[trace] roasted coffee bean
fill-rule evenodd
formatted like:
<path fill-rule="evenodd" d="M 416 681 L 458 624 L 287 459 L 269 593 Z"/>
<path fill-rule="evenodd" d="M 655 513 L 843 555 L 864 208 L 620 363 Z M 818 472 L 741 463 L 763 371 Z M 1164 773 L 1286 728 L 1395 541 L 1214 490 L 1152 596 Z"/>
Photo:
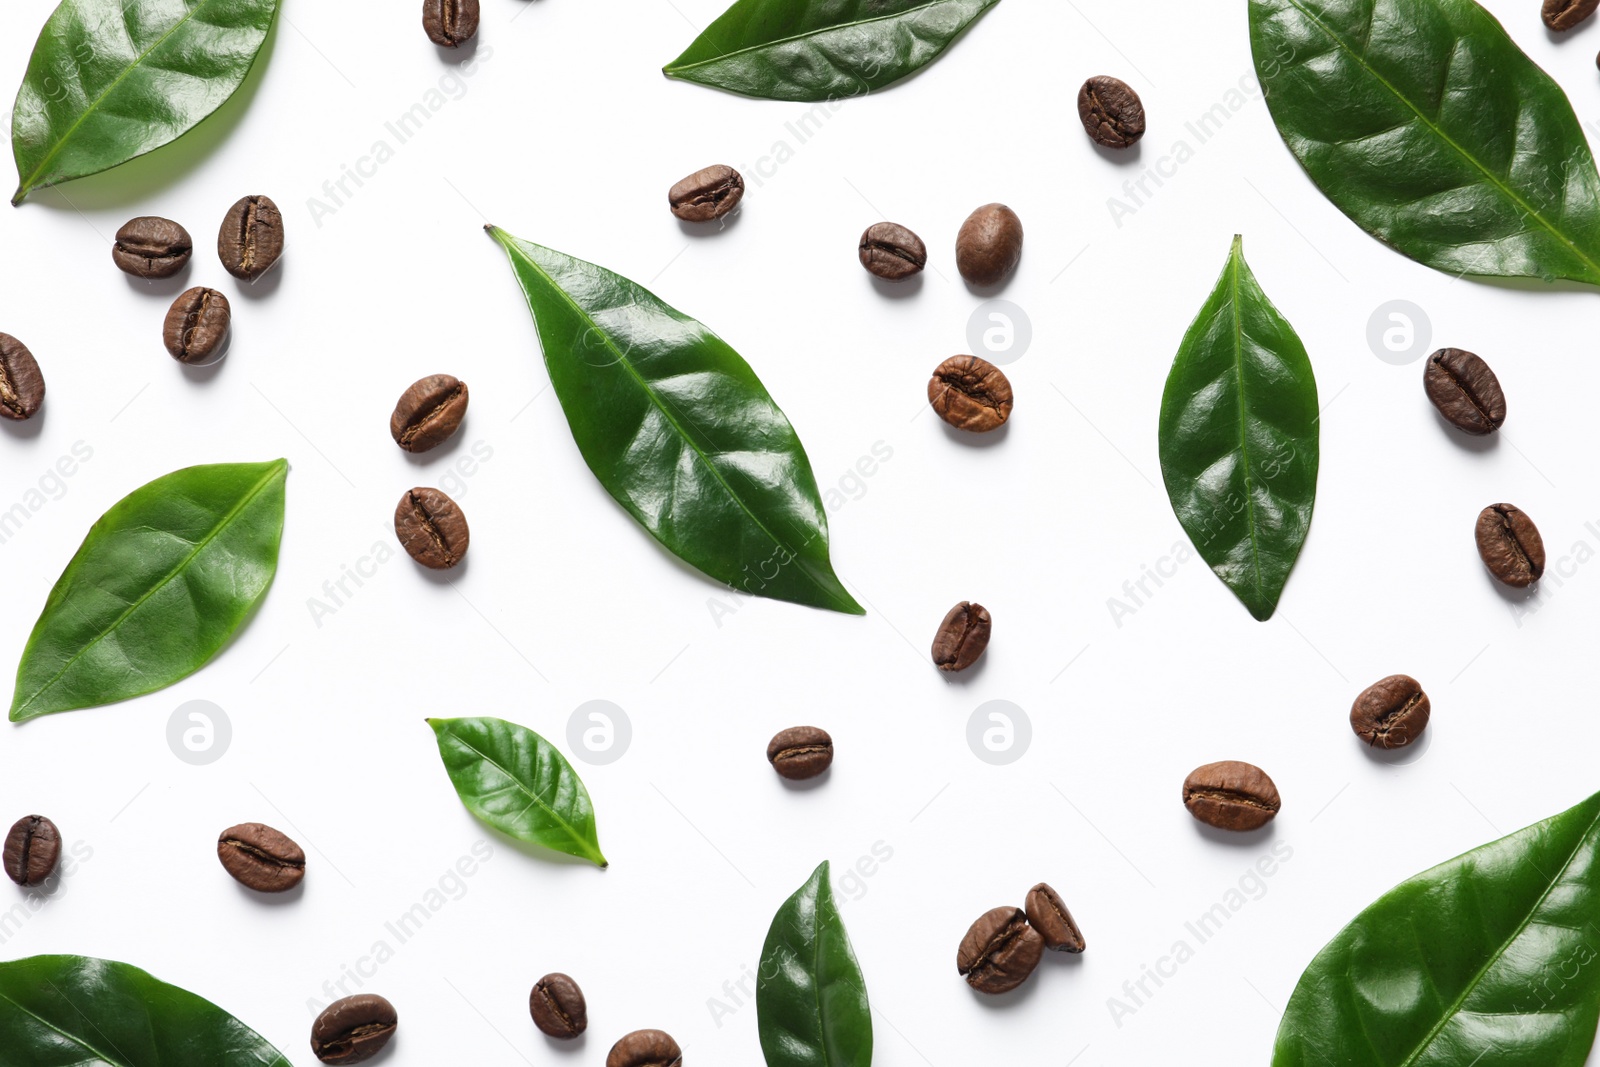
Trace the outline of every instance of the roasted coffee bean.
<path fill-rule="evenodd" d="M 1146 131 L 1146 118 L 1141 99 L 1131 87 L 1115 77 L 1096 76 L 1087 80 L 1080 90 L 1077 103 L 1081 121 L 1087 134 L 1095 143 L 1107 148 L 1122 149 L 1130 147 L 1140 140 Z"/>
<path fill-rule="evenodd" d="M 1085 940 L 1080 930 L 1059 894 L 1048 884 L 1041 882 L 1032 888 L 1027 895 L 1025 903 L 1026 916 L 1031 926 L 1038 931 L 1047 949 L 1081 954 L 1085 949 Z"/>
<path fill-rule="evenodd" d="M 156 279 L 169 277 L 181 271 L 190 259 L 193 248 L 191 237 L 184 227 L 173 221 L 155 215 L 133 218 L 118 230 L 112 250 L 113 261 L 124 272 L 141 278 Z"/>
<path fill-rule="evenodd" d="M 409 387 L 399 400 L 391 417 L 390 428 L 392 437 L 402 449 L 414 453 L 424 453 L 442 444 L 456 432 L 466 412 L 469 396 L 467 385 L 449 374 L 438 374 L 421 379 Z"/>
<path fill-rule="evenodd" d="M 563 973 L 551 973 L 538 980 L 531 992 L 529 1006 L 531 1016 L 537 1027 L 548 1036 L 564 1039 L 576 1038 L 586 1030 L 587 1024 L 586 1000 L 580 988 L 573 979 Z"/>
<path fill-rule="evenodd" d="M 958 970 L 972 988 L 986 994 L 1004 993 L 1022 984 L 1034 971 L 1042 959 L 1044 940 L 1028 923 L 1023 909 L 1007 906 L 992 909 L 975 921 L 962 939 L 958 951 Z"/>
<path fill-rule="evenodd" d="M 1545 549 L 1538 529 L 1526 513 L 1509 504 L 1499 503 L 1483 509 L 1477 520 L 1475 534 L 1479 554 L 1488 569 L 1495 578 L 1506 585 L 1520 588 L 1530 585 L 1542 576 L 1546 561 Z"/>
<path fill-rule="evenodd" d="M 8 334 L 0 333 L 0 416 L 17 421 L 26 420 L 38 412 L 45 397 L 45 383 L 37 363 L 30 351 L 20 340 Z"/>
<path fill-rule="evenodd" d="M 239 199 L 228 212 L 219 230 L 217 249 L 225 269 L 237 278 L 253 282 L 273 267 L 284 251 L 284 222 L 275 203 L 266 196 L 252 195 Z"/>
<path fill-rule="evenodd" d="M 1593 15 L 1600 6 L 1600 0 L 1544 0 L 1542 7 L 1542 20 L 1550 30 L 1563 31 L 1573 28 Z"/>
<path fill-rule="evenodd" d="M 962 276 L 976 287 L 996 286 L 1010 276 L 1020 261 L 1023 244 L 1023 228 L 1019 217 L 1006 205 L 995 203 L 981 207 L 972 213 L 963 224 L 958 234 L 956 249 L 957 266 Z"/>
<path fill-rule="evenodd" d="M 719 219 L 733 211 L 742 199 L 745 191 L 745 183 L 739 172 L 728 166 L 719 164 L 698 171 L 684 178 L 671 187 L 668 196 L 670 209 L 677 218 L 692 222 L 704 222 Z"/>
<path fill-rule="evenodd" d="M 1397 674 L 1381 679 L 1358 695 L 1350 711 L 1350 724 L 1356 735 L 1372 746 L 1384 749 L 1399 749 L 1415 742 L 1427 727 L 1431 711 L 1430 700 L 1418 682 L 1409 676 Z"/>
<path fill-rule="evenodd" d="M 3 845 L 3 864 L 6 875 L 18 885 L 29 887 L 41 885 L 55 872 L 60 859 L 61 841 L 59 831 L 52 821 L 42 816 L 31 815 L 18 820 L 11 828 Z"/>
<path fill-rule="evenodd" d="M 476 35 L 480 16 L 480 0 L 424 0 L 422 21 L 424 29 L 432 42 L 442 47 L 455 48 L 468 41 Z"/>
<path fill-rule="evenodd" d="M 397 1029 L 397 1012 L 389 1000 L 374 994 L 359 994 L 336 1001 L 327 1007 L 314 1021 L 311 1036 L 311 1047 L 315 1056 L 323 1063 L 338 1065 L 361 1063 L 377 1055 L 391 1040 Z"/>
<path fill-rule="evenodd" d="M 1424 385 L 1427 396 L 1443 417 L 1458 429 L 1473 435 L 1486 435 L 1498 430 L 1506 418 L 1506 399 L 1496 376 L 1484 360 L 1471 352 L 1447 347 L 1433 353 L 1425 364 Z"/>
<path fill-rule="evenodd" d="M 936 633 L 932 646 L 932 661 L 943 671 L 955 672 L 964 670 L 971 666 L 981 657 L 990 641 L 992 622 L 989 612 L 981 605 L 963 601 L 954 606 L 945 616 Z"/>
<path fill-rule="evenodd" d="M 208 366 L 218 361 L 225 356 L 231 321 L 231 307 L 226 297 L 217 290 L 204 287 L 194 287 L 181 294 L 173 303 L 164 320 L 163 338 L 166 349 L 176 359 L 191 366 Z"/>
<path fill-rule="evenodd" d="M 1199 767 L 1189 775 L 1183 786 L 1183 802 L 1195 819 L 1210 826 L 1229 831 L 1248 831 L 1262 827 L 1276 816 L 1281 806 L 1279 792 L 1269 776 L 1258 767 L 1240 761 L 1223 761 Z"/>
<path fill-rule="evenodd" d="M 903 226 L 888 222 L 881 222 L 873 225 L 864 232 L 859 243 L 859 259 L 864 268 L 875 276 L 889 280 L 902 280 L 920 272 L 926 267 L 927 255 L 925 244 L 915 233 Z"/>
<path fill-rule="evenodd" d="M 813 778 L 828 770 L 833 760 L 833 745 L 830 734 L 819 728 L 805 726 L 786 729 L 773 736 L 767 748 L 767 758 L 781 777 L 791 780 L 803 780 Z"/>
<path fill-rule="evenodd" d="M 624 1036 L 611 1048 L 606 1060 L 606 1067 L 682 1067 L 682 1053 L 676 1041 L 668 1034 L 659 1030 L 647 1029 L 632 1032 Z"/>
<path fill-rule="evenodd" d="M 929 402 L 942 419 L 954 427 L 971 432 L 989 432 L 1004 424 L 1012 413 L 1013 395 L 1009 381 L 999 368 L 978 357 L 963 354 L 946 360 L 935 369 L 928 384 Z"/>
<path fill-rule="evenodd" d="M 396 533 L 405 550 L 419 563 L 432 569 L 449 569 L 460 563 L 469 546 L 470 532 L 463 512 L 449 496 L 435 488 L 418 487 L 411 490 L 402 497 L 395 511 L 394 522 Z"/>
<path fill-rule="evenodd" d="M 306 857 L 302 849 L 294 841 L 275 829 L 260 823 L 246 823 L 229 828 L 220 835 L 217 844 L 218 857 L 226 871 L 240 883 L 253 890 L 265 893 L 285 892 L 299 885 L 305 876 Z"/>

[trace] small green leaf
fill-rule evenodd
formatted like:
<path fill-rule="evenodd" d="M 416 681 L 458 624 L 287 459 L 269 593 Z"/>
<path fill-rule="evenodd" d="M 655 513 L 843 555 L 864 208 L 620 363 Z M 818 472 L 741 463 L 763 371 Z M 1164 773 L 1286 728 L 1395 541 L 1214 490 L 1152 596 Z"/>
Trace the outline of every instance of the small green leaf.
<path fill-rule="evenodd" d="M 592 803 L 584 784 L 567 760 L 545 739 L 533 731 L 499 718 L 427 719 L 435 733 L 441 758 L 457 794 L 472 814 L 495 829 L 517 839 L 590 861 L 603 868 L 609 864 L 600 850 Z"/>
<path fill-rule="evenodd" d="M 796 3 L 791 0 L 738 0 L 663 71 L 666 75 L 752 97 L 796 101 L 825 101 L 859 96 L 897 82 L 932 62 L 999 0 L 834 0 L 828 3 Z"/>
<path fill-rule="evenodd" d="M 830 559 L 827 520 L 810 462 L 793 428 L 748 364 L 705 326 L 670 307 L 638 285 L 609 271 L 488 227 L 507 253 L 534 317 L 551 381 L 584 460 L 607 491 L 668 550 L 713 578 L 745 593 L 855 614 L 865 614 L 834 574 Z"/>
<path fill-rule="evenodd" d="M 45 714 L 106 704 L 162 689 L 200 669 L 225 645 L 263 598 L 275 575 L 284 520 L 287 460 L 195 466 L 158 478 L 123 498 L 96 522 L 53 588 L 25 648 L 18 670 L 10 719 L 18 722 Z"/>
<path fill-rule="evenodd" d="M 1272 1067 L 1467 1067 L 1582 1067 L 1588 1059 L 1600 1017 L 1600 794 L 1567 811 L 1451 860 L 1400 884 L 1363 911 L 1319 953 L 1302 976 L 1288 1004 L 1277 1037 Z"/>
<path fill-rule="evenodd" d="M 873 1044 L 872 1020 L 863 978 L 831 890 L 830 866 L 824 861 L 805 884 L 784 903 L 773 919 L 762 953 L 756 993 L 759 1035 L 767 1067 L 870 1067 Z"/>
<path fill-rule="evenodd" d="M 87 957 L 58 955 L 32 957 L 0 964 L 0 1061 L 7 1067 L 180 1067 L 292 1067 L 289 1060 L 250 1027 L 201 997 L 160 981 L 132 965 Z"/>
<path fill-rule="evenodd" d="M 1318 400 L 1312 366 L 1295 331 L 1265 296 L 1243 258 L 1241 239 L 1236 237 L 1223 275 L 1183 339 L 1166 384 L 1160 414 L 1160 460 L 1166 488 L 1177 517 L 1204 560 L 1259 621 L 1271 617 L 1306 537 L 1312 517 L 1319 461 Z"/>
<path fill-rule="evenodd" d="M 1521 51 L 1493 16 L 1473 0 L 1249 0 L 1249 20 L 1254 61 L 1272 116 L 1286 143 L 1324 195 L 1366 232 L 1420 263 L 1451 274 L 1560 278 L 1600 285 L 1600 178 L 1578 119 L 1561 87 Z"/>

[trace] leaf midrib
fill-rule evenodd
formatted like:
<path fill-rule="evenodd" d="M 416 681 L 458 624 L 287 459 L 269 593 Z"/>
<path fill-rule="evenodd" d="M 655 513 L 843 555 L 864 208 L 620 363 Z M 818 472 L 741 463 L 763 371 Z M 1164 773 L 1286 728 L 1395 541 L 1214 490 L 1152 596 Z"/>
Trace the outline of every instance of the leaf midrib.
<path fill-rule="evenodd" d="M 794 34 L 787 37 L 746 46 L 705 59 L 679 65 L 675 62 L 664 69 L 669 73 L 673 74 L 727 61 L 741 55 L 773 48 L 844 29 L 849 29 L 869 25 L 873 23 L 905 18 L 929 9 L 955 3 L 960 3 L 964 0 L 928 0 L 928 2 L 899 12 L 829 26 Z M 986 0 L 985 6 L 992 6 L 993 0 Z"/>
<path fill-rule="evenodd" d="M 829 604 L 841 603 L 836 595 L 818 579 L 801 555 L 799 549 L 792 548 L 779 539 L 751 509 L 668 409 L 649 382 L 636 370 L 623 351 L 614 344 L 608 331 L 602 329 L 590 314 L 575 301 L 559 283 L 535 261 L 513 245 L 501 243 L 539 273 L 562 300 L 602 337 L 607 348 L 614 354 L 617 364 L 623 367 L 641 388 L 652 404 L 669 423 L 678 437 L 749 519 L 776 548 L 791 555 L 802 573 L 826 598 Z"/>
<path fill-rule="evenodd" d="M 53 676 L 30 695 L 27 702 L 13 707 L 13 713 L 25 710 L 60 680 L 73 665 L 101 641 L 115 631 L 137 610 L 187 568 L 201 551 L 208 547 L 263 490 L 285 468 L 275 461 L 245 496 L 218 521 L 202 540 L 150 589 L 124 610 L 112 623 L 79 649 Z"/>
<path fill-rule="evenodd" d="M 20 1011 L 37 1021 L 46 1028 L 98 1057 L 103 1062 L 109 1064 L 119 1064 L 123 1067 L 132 1067 L 128 1060 L 115 1060 L 79 1036 L 64 1030 L 49 1020 L 44 1018 L 3 992 L 0 992 L 0 998 L 13 1005 Z"/>
<path fill-rule="evenodd" d="M 1229 300 L 1234 329 L 1234 367 L 1239 399 L 1240 421 L 1240 451 L 1243 464 L 1247 506 L 1247 525 L 1251 547 L 1251 561 L 1254 574 L 1254 593 L 1260 606 L 1264 588 L 1261 572 L 1261 560 L 1253 487 L 1252 468 L 1248 443 L 1248 407 L 1244 385 L 1242 315 L 1239 303 L 1239 276 L 1243 266 L 1242 251 L 1237 242 L 1230 256 Z"/>
<path fill-rule="evenodd" d="M 453 729 L 448 736 L 507 777 L 534 804 L 546 812 L 555 823 L 560 826 L 580 849 L 585 857 L 597 862 L 603 862 L 604 857 L 595 846 L 579 835 L 575 827 L 537 794 L 533 792 L 507 767 L 468 741 Z M 560 767 L 556 770 L 559 778 Z"/>
<path fill-rule="evenodd" d="M 1501 960 L 1511 945 L 1524 933 L 1557 885 L 1561 884 L 1566 874 L 1600 823 L 1600 809 L 1594 816 L 1563 864 L 1560 871 L 1549 883 L 1518 926 L 1502 943 L 1472 978 L 1441 1018 L 1410 1054 L 1397 1067 L 1413 1067 L 1419 1058 L 1432 1044 L 1443 1030 L 1460 1012 L 1465 1001 L 1477 988 L 1491 968 Z"/>
<path fill-rule="evenodd" d="M 1590 281 L 1600 285 L 1600 264 L 1583 253 L 1576 244 L 1476 158 L 1433 122 L 1414 104 L 1361 56 L 1348 47 L 1339 36 L 1299 0 L 1284 0 L 1296 9 L 1341 50 L 1410 110 L 1423 125 L 1484 175 L 1485 179 L 1522 210 L 1529 217 L 1533 218 L 1578 258 L 1590 268 Z"/>

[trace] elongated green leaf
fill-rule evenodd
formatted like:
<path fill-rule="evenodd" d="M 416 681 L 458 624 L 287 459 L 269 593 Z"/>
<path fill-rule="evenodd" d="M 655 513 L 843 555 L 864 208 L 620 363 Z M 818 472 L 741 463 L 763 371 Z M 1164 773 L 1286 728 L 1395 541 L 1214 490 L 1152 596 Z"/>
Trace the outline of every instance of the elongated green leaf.
<path fill-rule="evenodd" d="M 1293 992 L 1279 1030 L 1272 1067 L 1467 1067 L 1583 1067 L 1600 1021 L 1600 794 L 1570 810 L 1467 853 L 1400 884 L 1361 913 L 1316 956 Z"/>
<path fill-rule="evenodd" d="M 1274 120 L 1289 147 L 1327 198 L 1368 233 L 1430 267 L 1456 274 L 1558 278 L 1600 284 L 1600 178 L 1573 109 L 1559 86 L 1520 50 L 1493 16 L 1472 0 L 1249 0 L 1251 36 L 1255 64 Z"/>
<path fill-rule="evenodd" d="M 935 60 L 998 0 L 829 0 L 797 3 L 792 0 L 739 0 L 707 28 L 680 57 L 663 69 L 666 75 L 753 97 L 797 101 L 824 101 L 862 95 L 901 80 Z"/>
<path fill-rule="evenodd" d="M 667 549 L 713 578 L 746 593 L 856 614 L 865 613 L 837 579 L 830 562 L 827 520 L 809 460 L 793 428 L 747 363 L 719 337 L 634 283 L 609 271 L 488 227 L 506 251 L 533 313 L 551 380 L 584 460 L 608 492 Z"/>
<path fill-rule="evenodd" d="M 52 955 L 0 963 L 0 1062 L 9 1067 L 175 1067 L 182 1065 L 217 1067 L 291 1067 L 290 1061 L 259 1034 L 217 1006 L 196 995 L 166 983 L 131 965 L 88 957 Z"/>
<path fill-rule="evenodd" d="M 871 1067 L 873 1040 L 871 1015 L 862 975 L 832 893 L 829 863 L 823 862 L 804 885 L 787 900 L 774 917 L 762 953 L 756 993 L 759 1035 L 767 1067 Z"/>
<path fill-rule="evenodd" d="M 20 203 L 31 190 L 104 171 L 178 139 L 219 108 L 243 83 L 263 46 L 281 0 L 62 0 L 40 34 L 15 103 L 12 136 L 20 183 L 12 203 Z"/>
<path fill-rule="evenodd" d="M 219 651 L 264 596 L 276 572 L 284 515 L 287 460 L 190 467 L 159 478 L 123 498 L 96 522 L 52 590 L 26 646 L 18 670 L 10 719 L 17 722 L 41 715 L 111 703 L 164 688 L 198 670 Z"/>
<path fill-rule="evenodd" d="M 1243 257 L 1238 236 L 1217 285 L 1183 339 L 1167 381 L 1161 407 L 1159 441 L 1163 477 L 1173 509 L 1201 556 L 1258 620 L 1272 615 L 1307 535 L 1312 516 L 1319 460 L 1317 389 L 1310 361 L 1296 333 L 1263 293 Z"/>
<path fill-rule="evenodd" d="M 534 731 L 499 718 L 427 719 L 435 734 L 445 768 L 458 795 L 472 814 L 495 829 L 520 840 L 591 861 L 601 867 L 609 866 L 599 847 L 594 811 L 588 792 L 575 770 L 556 748 Z"/>

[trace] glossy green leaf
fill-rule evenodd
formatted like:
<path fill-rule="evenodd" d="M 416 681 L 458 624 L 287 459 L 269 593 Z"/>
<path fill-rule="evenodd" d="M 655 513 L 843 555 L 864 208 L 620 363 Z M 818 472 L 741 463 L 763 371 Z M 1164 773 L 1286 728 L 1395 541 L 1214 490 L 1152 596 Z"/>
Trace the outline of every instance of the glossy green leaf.
<path fill-rule="evenodd" d="M 666 75 L 753 97 L 797 101 L 824 101 L 859 96 L 897 82 L 932 62 L 999 0 L 792 0 L 738 0 L 663 71 Z"/>
<path fill-rule="evenodd" d="M 746 362 L 705 326 L 670 307 L 642 287 L 612 272 L 488 227 L 506 251 L 534 316 L 551 381 L 583 458 L 607 491 L 667 549 L 713 578 L 746 593 L 856 614 L 865 613 L 836 577 L 830 561 L 827 520 L 809 460 L 794 429 Z"/>
<path fill-rule="evenodd" d="M 282 0 L 62 0 L 40 33 L 14 106 L 12 137 L 20 183 L 12 204 L 20 203 L 30 191 L 107 170 L 176 140 L 218 109 L 244 82 L 265 42 Z"/>
<path fill-rule="evenodd" d="M 829 863 L 823 862 L 804 885 L 787 900 L 774 917 L 762 953 L 756 993 L 759 1036 L 767 1067 L 870 1067 L 873 1044 L 872 1022 L 864 980 L 832 893 Z"/>
<path fill-rule="evenodd" d="M 193 467 L 158 478 L 123 498 L 96 522 L 51 591 L 26 646 L 18 670 L 10 719 L 17 722 L 41 715 L 111 703 L 164 688 L 200 669 L 222 648 L 264 596 L 276 571 L 284 518 L 287 460 Z"/>
<path fill-rule="evenodd" d="M 1559 86 L 1520 50 L 1493 16 L 1472 0 L 1249 0 L 1251 38 L 1256 68 L 1278 130 L 1314 182 L 1337 207 L 1370 234 L 1415 260 L 1452 274 L 1557 278 L 1600 284 L 1600 178 L 1574 111 Z"/>
<path fill-rule="evenodd" d="M 1291 997 L 1279 1030 L 1272 1067 L 1552 1067 L 1583 1067 L 1600 1021 L 1600 794 L 1570 810 L 1456 858 L 1400 884 L 1361 913 L 1314 958 Z"/>
<path fill-rule="evenodd" d="M 131 965 L 88 957 L 52 955 L 0 963 L 0 1062 L 7 1067 L 132 1067 L 291 1067 L 290 1061 L 259 1034 L 217 1006 L 196 995 L 166 983 Z"/>
<path fill-rule="evenodd" d="M 1162 475 L 1175 513 L 1203 559 L 1258 620 L 1271 617 L 1311 525 L 1319 460 L 1318 399 L 1312 367 L 1297 334 L 1262 292 L 1244 258 L 1238 236 L 1217 285 L 1183 339 L 1167 381 L 1161 407 L 1159 440 Z"/>
<path fill-rule="evenodd" d="M 554 746 L 530 729 L 496 718 L 427 719 L 435 732 L 440 755 L 455 790 L 470 812 L 489 826 L 512 837 L 592 862 L 601 867 L 609 866 L 599 847 L 594 811 L 587 789 L 571 765 Z"/>

